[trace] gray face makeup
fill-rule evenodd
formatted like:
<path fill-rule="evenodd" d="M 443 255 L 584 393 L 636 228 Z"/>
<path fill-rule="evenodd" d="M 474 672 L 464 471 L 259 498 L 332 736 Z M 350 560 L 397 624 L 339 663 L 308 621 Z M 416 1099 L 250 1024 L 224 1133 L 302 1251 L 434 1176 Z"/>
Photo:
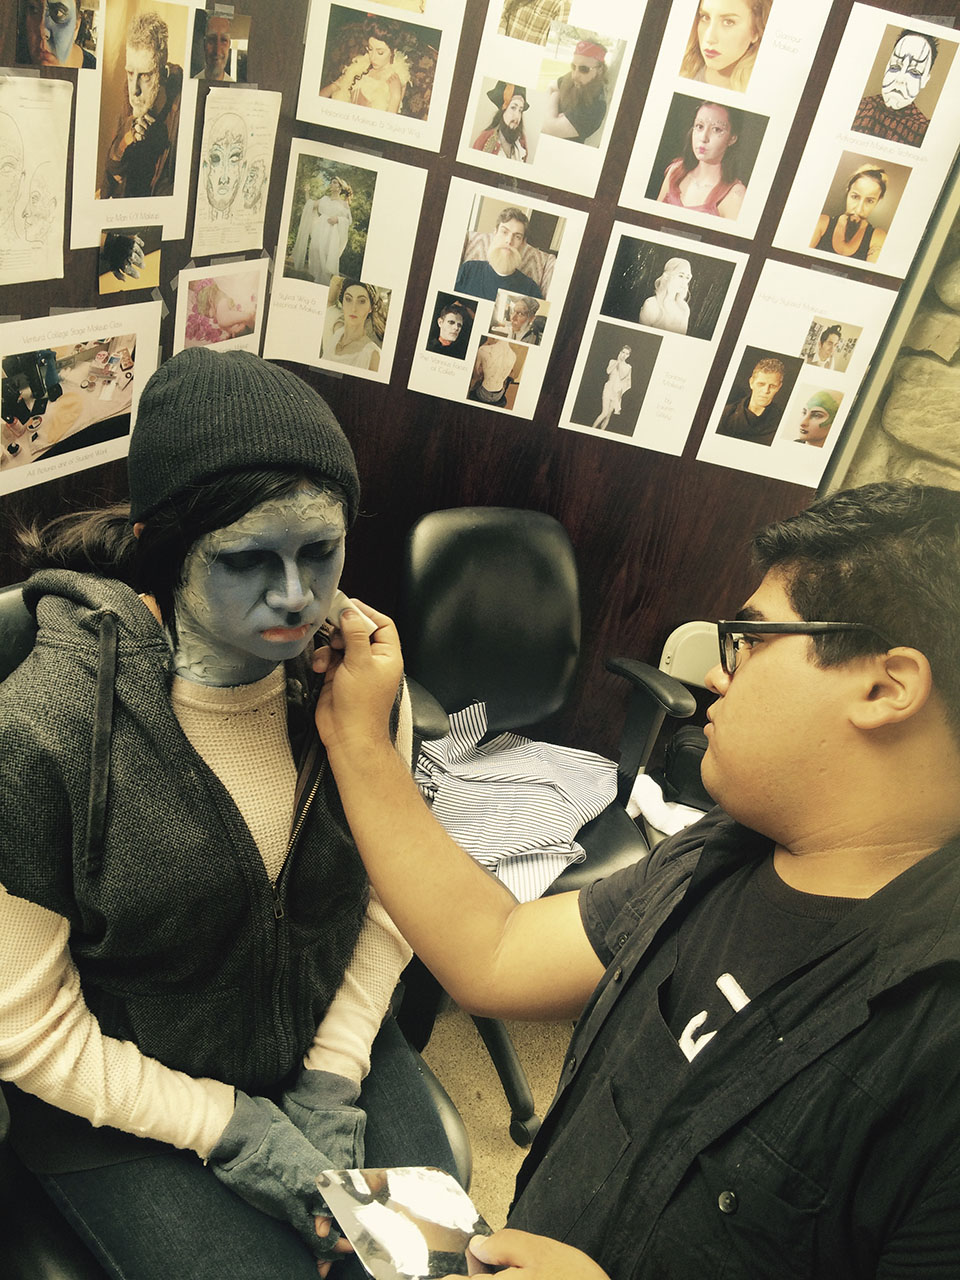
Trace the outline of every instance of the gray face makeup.
<path fill-rule="evenodd" d="M 306 485 L 256 506 L 237 521 L 198 540 L 185 559 L 182 582 L 175 595 L 176 645 L 173 662 L 178 675 L 197 682 L 222 687 L 252 683 L 266 676 L 278 664 L 302 653 L 327 613 L 341 574 L 344 558 L 345 519 L 341 502 L 331 494 Z"/>

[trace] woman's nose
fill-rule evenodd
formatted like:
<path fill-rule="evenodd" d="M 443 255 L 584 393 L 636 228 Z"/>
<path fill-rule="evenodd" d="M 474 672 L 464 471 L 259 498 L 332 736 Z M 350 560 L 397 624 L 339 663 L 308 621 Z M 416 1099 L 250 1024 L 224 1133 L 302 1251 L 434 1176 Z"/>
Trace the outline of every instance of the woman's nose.
<path fill-rule="evenodd" d="M 288 612 L 300 612 L 314 599 L 310 584 L 304 577 L 300 566 L 293 560 L 283 562 L 282 576 L 275 586 L 268 589 L 265 598 L 268 606 Z"/>

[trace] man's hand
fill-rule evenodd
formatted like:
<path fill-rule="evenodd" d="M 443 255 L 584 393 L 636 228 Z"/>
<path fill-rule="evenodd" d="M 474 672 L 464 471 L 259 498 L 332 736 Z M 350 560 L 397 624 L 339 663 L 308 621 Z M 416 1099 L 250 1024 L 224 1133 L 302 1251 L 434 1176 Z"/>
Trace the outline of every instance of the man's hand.
<path fill-rule="evenodd" d="M 323 1241 L 328 1237 L 334 1225 L 332 1218 L 326 1216 L 318 1215 L 315 1219 L 315 1228 L 317 1236 Z M 341 1236 L 332 1247 L 337 1255 L 343 1255 L 355 1252 L 353 1247 L 347 1239 Z M 339 1257 L 331 1260 L 317 1261 L 317 1269 L 320 1277 L 325 1280 L 334 1262 L 339 1260 Z"/>
<path fill-rule="evenodd" d="M 469 1265 L 474 1259 L 483 1264 L 483 1270 L 498 1270 L 501 1276 L 514 1277 L 518 1280 L 608 1280 L 607 1274 L 582 1251 L 549 1238 L 511 1229 L 505 1229 L 488 1236 L 475 1236 L 470 1242 L 467 1255 Z M 471 1266 L 471 1275 L 481 1270 Z"/>
<path fill-rule="evenodd" d="M 393 750 L 389 732 L 389 719 L 403 672 L 403 662 L 398 635 L 390 618 L 357 601 L 358 608 L 378 626 L 371 636 L 357 609 L 345 609 L 340 617 L 339 626 L 342 653 L 335 645 L 318 649 L 313 658 L 313 669 L 326 675 L 316 710 L 317 729 L 329 753 L 348 756 L 355 751 L 368 754 L 372 745 L 379 742 Z"/>

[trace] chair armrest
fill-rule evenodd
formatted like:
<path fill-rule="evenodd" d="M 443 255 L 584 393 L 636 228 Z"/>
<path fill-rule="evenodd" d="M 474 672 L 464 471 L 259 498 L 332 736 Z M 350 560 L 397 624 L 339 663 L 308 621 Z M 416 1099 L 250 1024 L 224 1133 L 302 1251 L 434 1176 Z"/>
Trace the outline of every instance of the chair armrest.
<path fill-rule="evenodd" d="M 410 696 L 414 736 L 417 741 L 438 739 L 445 736 L 449 731 L 449 717 L 439 701 L 424 687 L 407 675 L 405 681 Z"/>
<path fill-rule="evenodd" d="M 687 718 L 696 711 L 697 703 L 694 694 L 674 677 L 648 664 L 629 658 L 610 658 L 606 663 L 607 670 L 626 679 L 632 687 L 621 737 L 618 770 L 618 801 L 625 806 L 632 790 L 638 771 L 646 766 L 665 718 Z"/>

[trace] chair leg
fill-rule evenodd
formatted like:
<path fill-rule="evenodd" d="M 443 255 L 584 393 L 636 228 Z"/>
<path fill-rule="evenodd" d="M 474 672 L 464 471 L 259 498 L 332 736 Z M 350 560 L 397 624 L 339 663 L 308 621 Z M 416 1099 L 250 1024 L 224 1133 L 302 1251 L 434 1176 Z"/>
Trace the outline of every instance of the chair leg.
<path fill-rule="evenodd" d="M 511 1110 L 510 1136 L 517 1145 L 523 1147 L 530 1145 L 540 1126 L 542 1120 L 535 1114 L 534 1103 L 527 1077 L 505 1025 L 500 1020 L 474 1016 L 473 1021 L 498 1073 L 505 1096 Z"/>

